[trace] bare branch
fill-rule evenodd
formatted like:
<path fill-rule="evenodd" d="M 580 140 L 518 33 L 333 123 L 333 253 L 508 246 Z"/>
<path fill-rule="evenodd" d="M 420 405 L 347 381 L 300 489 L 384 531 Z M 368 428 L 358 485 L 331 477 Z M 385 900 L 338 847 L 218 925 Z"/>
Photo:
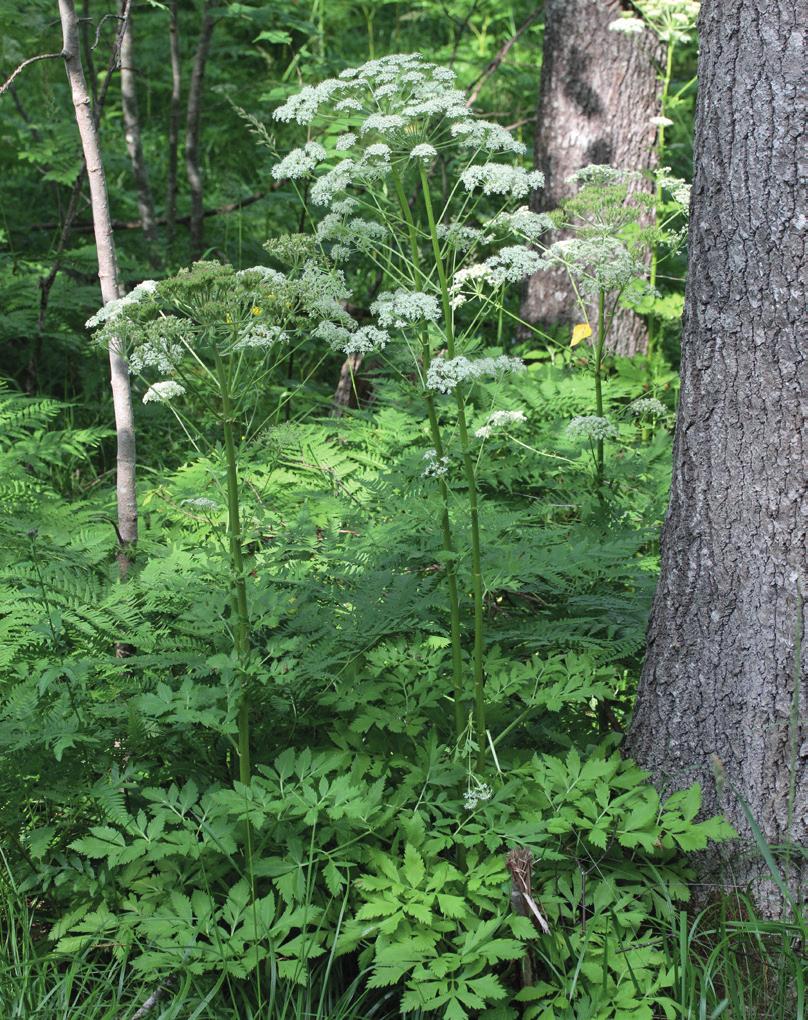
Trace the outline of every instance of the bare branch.
<path fill-rule="evenodd" d="M 229 214 L 240 210 L 260 201 L 273 191 L 282 186 L 286 181 L 273 182 L 270 190 L 250 195 L 231 203 L 227 203 L 218 207 L 204 210 L 202 216 L 206 218 Z M 143 224 L 139 218 L 132 220 L 112 220 L 112 227 L 116 230 L 142 230 Z M 60 222 L 49 221 L 31 225 L 28 230 L 54 230 L 60 228 Z M 81 221 L 72 225 L 72 229 L 78 233 L 89 233 L 93 231 L 93 223 L 89 221 Z M 189 225 L 191 219 L 190 214 L 176 219 L 177 224 Z M 167 216 L 156 217 L 155 224 L 159 226 L 165 225 L 169 222 Z"/>
<path fill-rule="evenodd" d="M 0 87 L 0 95 L 6 92 L 10 87 L 18 75 L 28 66 L 34 63 L 42 60 L 62 58 L 63 54 L 61 52 L 39 54 L 23 61 L 12 73 Z"/>
<path fill-rule="evenodd" d="M 512 48 L 521 36 L 540 16 L 543 8 L 539 7 L 525 20 L 513 36 L 506 41 L 473 84 L 469 88 L 469 95 L 466 101 L 466 106 L 471 107 L 476 101 L 483 87 L 491 76 L 495 73 L 504 61 Z"/>

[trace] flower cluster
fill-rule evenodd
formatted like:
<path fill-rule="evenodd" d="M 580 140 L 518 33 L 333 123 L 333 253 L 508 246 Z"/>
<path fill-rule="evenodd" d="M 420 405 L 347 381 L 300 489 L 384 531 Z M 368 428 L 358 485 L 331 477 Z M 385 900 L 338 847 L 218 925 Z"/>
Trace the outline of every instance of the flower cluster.
<path fill-rule="evenodd" d="M 427 478 L 436 478 L 441 477 L 447 474 L 450 462 L 447 456 L 438 457 L 437 452 L 433 447 L 424 452 L 423 458 L 427 463 L 422 473 L 422 477 Z"/>
<path fill-rule="evenodd" d="M 388 328 L 403 328 L 422 321 L 436 321 L 439 316 L 439 306 L 436 298 L 425 293 L 398 288 L 395 292 L 382 292 L 371 306 L 371 311 L 377 318 L 381 326 Z"/>
<path fill-rule="evenodd" d="M 432 361 L 427 372 L 426 383 L 427 388 L 446 394 L 452 392 L 460 383 L 473 382 L 486 377 L 497 377 L 509 373 L 522 371 L 525 366 L 521 359 L 503 355 L 497 357 L 487 357 L 471 360 L 463 356 L 456 357 L 448 360 L 436 359 Z"/>
<path fill-rule="evenodd" d="M 167 381 L 156 382 L 148 388 L 143 397 L 143 403 L 158 402 L 166 402 L 183 395 L 186 389 L 180 384 L 173 380 L 165 380 Z"/>
<path fill-rule="evenodd" d="M 518 155 L 524 155 L 526 151 L 526 146 L 513 137 L 510 131 L 500 125 L 485 120 L 463 119 L 452 124 L 450 130 L 451 135 L 456 138 L 462 148 L 469 148 L 480 149 L 491 152 L 511 152 Z"/>
<path fill-rule="evenodd" d="M 631 35 L 641 34 L 645 31 L 646 25 L 642 19 L 629 15 L 612 21 L 609 25 L 609 30 L 620 34 Z"/>
<path fill-rule="evenodd" d="M 390 339 L 389 334 L 385 331 L 374 326 L 370 325 L 359 328 L 353 333 L 345 343 L 340 346 L 345 355 L 366 354 L 385 348 Z"/>
<path fill-rule="evenodd" d="M 492 413 L 488 418 L 485 424 L 475 431 L 475 437 L 482 439 L 486 439 L 490 437 L 494 431 L 509 425 L 517 425 L 527 420 L 525 414 L 520 410 L 512 411 L 504 410 L 500 410 Z"/>
<path fill-rule="evenodd" d="M 689 41 L 696 26 L 700 8 L 699 0 L 635 0 L 634 5 L 643 18 L 639 18 L 628 13 L 610 23 L 609 30 L 626 34 L 638 34 L 649 27 L 664 43 L 685 43 Z"/>
<path fill-rule="evenodd" d="M 547 249 L 545 256 L 548 262 L 563 265 L 577 281 L 584 292 L 621 291 L 633 280 L 642 275 L 643 267 L 637 258 L 618 238 L 606 235 L 568 238 L 556 242 Z"/>
<path fill-rule="evenodd" d="M 511 212 L 503 211 L 496 215 L 491 222 L 490 227 L 497 229 L 503 229 L 522 236 L 530 242 L 536 242 L 555 225 L 551 217 L 545 213 L 534 213 L 527 206 L 523 206 Z"/>
<path fill-rule="evenodd" d="M 287 335 L 280 327 L 257 322 L 249 325 L 241 331 L 237 340 L 233 345 L 232 350 L 236 351 L 254 348 L 268 348 L 280 343 L 285 343 L 288 339 Z"/>
<path fill-rule="evenodd" d="M 656 398 L 652 397 L 643 397 L 635 400 L 629 405 L 627 409 L 629 413 L 638 417 L 647 415 L 654 416 L 662 416 L 666 414 L 667 410 L 664 404 Z"/>
<path fill-rule="evenodd" d="M 344 211 L 352 208 L 352 200 L 348 199 L 334 205 L 342 207 L 340 211 L 331 211 L 321 220 L 316 229 L 317 240 L 322 243 L 333 242 L 330 254 L 333 261 L 340 262 L 350 257 L 354 250 L 365 252 L 369 251 L 377 244 L 386 240 L 388 235 L 387 228 L 378 222 L 357 217 L 346 220 Z"/>
<path fill-rule="evenodd" d="M 618 430 L 608 418 L 594 415 L 587 416 L 576 416 L 569 423 L 566 429 L 567 435 L 574 439 L 587 439 L 591 441 L 615 439 L 618 435 Z"/>
<path fill-rule="evenodd" d="M 460 180 L 467 191 L 480 190 L 486 195 L 504 195 L 516 199 L 524 198 L 532 191 L 544 186 L 544 175 L 538 171 L 528 171 L 510 164 L 489 163 L 469 166 L 460 175 Z"/>
<path fill-rule="evenodd" d="M 473 789 L 469 788 L 464 794 L 464 805 L 467 810 L 472 811 L 477 807 L 478 803 L 490 800 L 493 794 L 492 788 L 486 783 L 480 783 L 475 781 L 476 785 Z"/>
<path fill-rule="evenodd" d="M 312 172 L 320 162 L 326 159 L 326 151 L 322 145 L 316 142 L 308 142 L 304 147 L 293 150 L 283 159 L 272 168 L 272 175 L 277 180 L 287 179 L 294 180 L 301 178 Z"/>
<path fill-rule="evenodd" d="M 517 283 L 541 269 L 546 268 L 548 263 L 534 250 L 523 246 L 510 246 L 504 248 L 483 262 L 458 271 L 453 278 L 451 289 L 453 294 L 459 293 L 465 283 L 478 281 L 496 287 L 509 283 Z"/>
<path fill-rule="evenodd" d="M 158 287 L 157 281 L 151 280 L 146 280 L 137 285 L 133 290 L 123 297 L 110 301 L 84 323 L 87 329 L 94 329 L 116 318 L 128 308 L 140 302 L 153 293 Z"/>

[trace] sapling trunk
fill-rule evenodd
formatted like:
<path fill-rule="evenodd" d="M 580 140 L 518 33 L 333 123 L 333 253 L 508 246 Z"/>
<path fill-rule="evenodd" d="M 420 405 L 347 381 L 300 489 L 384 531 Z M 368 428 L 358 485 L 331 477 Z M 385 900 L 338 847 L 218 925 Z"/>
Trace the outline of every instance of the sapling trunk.
<path fill-rule="evenodd" d="M 215 363 L 221 398 L 224 448 L 226 461 L 228 516 L 228 531 L 231 577 L 231 595 L 234 647 L 240 672 L 246 667 L 250 649 L 250 632 L 245 573 L 242 546 L 237 458 L 229 374 L 220 356 L 216 354 Z M 239 780 L 246 785 L 250 783 L 251 775 L 250 752 L 250 709 L 248 696 L 244 687 L 243 678 L 238 717 Z"/>
<path fill-rule="evenodd" d="M 80 57 L 78 21 L 73 0 L 58 0 L 63 36 L 63 55 L 87 172 L 102 300 L 106 304 L 120 297 L 117 261 L 103 164 L 98 133 Z M 128 367 L 118 341 L 110 341 L 109 346 L 110 377 L 117 439 L 116 492 L 117 500 L 118 562 L 121 579 L 125 579 L 129 568 L 131 551 L 137 541 L 136 460 L 135 431 Z"/>
<path fill-rule="evenodd" d="M 137 201 L 143 233 L 149 243 L 148 258 L 153 267 L 160 263 L 157 247 L 156 217 L 146 162 L 142 144 L 137 89 L 131 8 L 125 16 L 121 48 L 121 86 L 122 110 L 127 150 L 131 163 L 137 191 Z M 123 0 L 122 9 L 127 10 L 126 0 Z"/>

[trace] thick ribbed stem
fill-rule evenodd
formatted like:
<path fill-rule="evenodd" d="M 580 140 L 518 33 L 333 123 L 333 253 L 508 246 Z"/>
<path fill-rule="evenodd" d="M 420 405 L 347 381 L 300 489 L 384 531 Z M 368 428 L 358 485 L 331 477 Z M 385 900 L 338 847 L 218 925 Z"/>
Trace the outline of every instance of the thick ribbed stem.
<path fill-rule="evenodd" d="M 459 739 L 465 727 L 464 692 L 459 590 L 457 581 L 456 552 L 451 530 L 449 511 L 449 487 L 443 478 L 438 478 L 442 502 L 441 529 L 444 549 L 447 554 L 446 573 L 449 595 L 451 644 L 454 686 L 454 709 L 455 735 Z M 417 271 L 419 264 L 419 255 L 415 226 L 410 208 L 399 177 L 394 173 L 393 178 L 400 205 L 407 224 L 412 260 Z M 425 390 L 424 395 L 431 437 L 438 460 L 445 455 L 434 399 L 429 391 Z M 423 368 L 424 373 L 428 373 L 431 357 L 431 353 L 427 336 L 425 331 L 421 336 Z"/>
<path fill-rule="evenodd" d="M 473 662 L 475 717 L 478 746 L 478 768 L 482 765 L 485 756 L 486 738 L 486 722 L 484 681 L 484 613 L 477 485 L 473 459 L 471 453 L 465 411 L 465 403 L 462 388 L 458 386 L 454 391 L 457 409 L 457 422 L 467 487 L 470 517 L 472 573 L 472 588 L 474 608 L 474 639 Z M 448 357 L 453 358 L 455 348 L 451 305 L 446 274 L 442 259 L 426 169 L 422 165 L 420 171 L 422 188 L 433 251 L 440 287 L 446 334 Z"/>
<path fill-rule="evenodd" d="M 237 461 L 233 417 L 228 374 L 221 358 L 217 353 L 215 363 L 221 396 L 223 419 L 223 432 L 226 466 L 228 513 L 228 533 L 231 571 L 231 594 L 234 646 L 239 667 L 245 667 L 249 655 L 250 645 L 249 620 L 244 563 L 242 549 Z M 239 780 L 247 786 L 251 777 L 249 728 L 250 724 L 249 701 L 246 691 L 242 688 L 238 717 Z"/>
<path fill-rule="evenodd" d="M 603 417 L 602 374 L 602 362 L 606 335 L 605 312 L 605 293 L 602 288 L 598 294 L 598 302 L 597 343 L 595 353 L 595 365 L 594 370 L 596 413 L 598 417 Z M 596 482 L 598 493 L 601 494 L 604 480 L 604 441 L 601 435 L 596 442 Z"/>

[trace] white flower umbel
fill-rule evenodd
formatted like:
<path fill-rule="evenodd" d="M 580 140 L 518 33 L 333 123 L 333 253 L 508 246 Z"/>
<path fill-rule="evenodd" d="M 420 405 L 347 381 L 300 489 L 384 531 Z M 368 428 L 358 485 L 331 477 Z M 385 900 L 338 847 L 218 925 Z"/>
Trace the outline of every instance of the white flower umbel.
<path fill-rule="evenodd" d="M 447 247 L 459 251 L 466 251 L 475 245 L 486 241 L 486 234 L 484 230 L 466 225 L 459 221 L 447 224 L 438 224 L 436 228 L 438 237 L 445 243 Z"/>
<path fill-rule="evenodd" d="M 329 171 L 317 179 L 313 185 L 310 194 L 312 202 L 317 205 L 329 205 L 334 198 L 341 192 L 345 191 L 356 177 L 358 172 L 358 165 L 353 159 L 346 159 L 341 161 Z"/>
<path fill-rule="evenodd" d="M 383 134 L 398 130 L 406 126 L 407 122 L 407 118 L 399 114 L 388 114 L 376 113 L 369 116 L 360 127 L 360 134 L 364 135 L 370 132 L 375 132 Z"/>
<path fill-rule="evenodd" d="M 524 155 L 526 151 L 526 146 L 515 138 L 508 130 L 500 125 L 483 120 L 471 119 L 465 119 L 452 124 L 450 131 L 461 147 L 485 150 L 491 152 L 510 152 L 520 155 Z"/>
<path fill-rule="evenodd" d="M 508 231 L 522 236 L 530 242 L 536 242 L 548 231 L 554 228 L 554 224 L 552 219 L 549 215 L 532 212 L 526 205 L 512 212 L 502 212 L 493 218 L 490 224 L 492 228 Z"/>
<path fill-rule="evenodd" d="M 363 326 L 351 335 L 347 341 L 341 345 L 341 349 L 346 355 L 367 354 L 383 349 L 390 340 L 389 333 L 374 326 Z"/>
<path fill-rule="evenodd" d="M 447 474 L 449 467 L 449 458 L 445 455 L 439 458 L 435 449 L 431 448 L 424 452 L 423 458 L 427 463 L 422 473 L 422 477 L 427 478 L 436 478 L 441 477 Z"/>
<path fill-rule="evenodd" d="M 628 183 L 638 178 L 639 174 L 635 171 L 616 167 L 606 164 L 589 164 L 576 171 L 567 178 L 568 183 L 584 186 L 606 187 Z"/>
<path fill-rule="evenodd" d="M 523 371 L 525 366 L 521 359 L 503 355 L 496 357 L 487 357 L 471 360 L 463 356 L 456 357 L 448 360 L 436 359 L 431 362 L 426 379 L 427 388 L 446 394 L 450 392 L 463 382 L 473 382 L 486 377 L 498 377 L 507 373 Z"/>
<path fill-rule="evenodd" d="M 302 125 L 309 124 L 314 119 L 322 105 L 331 100 L 334 94 L 346 89 L 346 82 L 334 79 L 328 79 L 315 86 L 306 86 L 298 93 L 292 96 L 280 107 L 274 111 L 273 116 L 277 121 L 288 122 L 293 120 Z"/>
<path fill-rule="evenodd" d="M 437 321 L 440 313 L 438 302 L 433 296 L 417 291 L 410 291 L 400 288 L 393 292 L 383 292 L 371 306 L 371 311 L 377 318 L 381 326 L 387 328 L 405 328 L 413 324 L 425 321 Z"/>
<path fill-rule="evenodd" d="M 627 409 L 630 414 L 637 416 L 664 416 L 667 412 L 665 405 L 656 398 L 652 397 L 637 398 L 629 405 Z"/>
<path fill-rule="evenodd" d="M 631 280 L 643 275 L 643 266 L 621 241 L 614 237 L 604 236 L 568 238 L 556 242 L 547 249 L 545 256 L 548 262 L 563 265 L 577 280 L 581 289 L 587 292 L 608 291 L 622 291 Z"/>
<path fill-rule="evenodd" d="M 115 318 L 125 309 L 141 301 L 156 290 L 158 283 L 153 280 L 146 280 L 135 286 L 128 294 L 123 297 L 109 302 L 101 308 L 85 322 L 86 328 L 93 329 Z"/>
<path fill-rule="evenodd" d="M 322 145 L 313 141 L 307 143 L 304 147 L 293 150 L 283 159 L 272 167 L 272 175 L 275 180 L 289 179 L 294 180 L 304 177 L 313 171 L 319 163 L 326 159 L 326 151 Z"/>
<path fill-rule="evenodd" d="M 269 348 L 278 344 L 287 342 L 288 336 L 280 327 L 257 322 L 246 327 L 240 334 L 239 338 L 233 345 L 232 350 L 237 351 L 258 348 Z"/>
<path fill-rule="evenodd" d="M 570 438 L 578 440 L 585 439 L 592 441 L 613 439 L 618 437 L 618 430 L 608 418 L 599 416 L 589 415 L 591 416 L 576 416 L 568 424 L 566 431 Z"/>
<path fill-rule="evenodd" d="M 323 321 L 318 324 L 314 331 L 314 336 L 318 339 L 323 340 L 329 344 L 332 348 L 342 350 L 350 342 L 351 334 L 348 329 L 333 322 L 329 321 Z"/>
<path fill-rule="evenodd" d="M 485 424 L 475 431 L 475 437 L 482 439 L 486 439 L 490 437 L 494 431 L 510 426 L 514 426 L 523 423 L 527 420 L 525 414 L 520 410 L 512 411 L 500 410 L 492 413 L 488 418 Z"/>
<path fill-rule="evenodd" d="M 380 159 L 384 161 L 389 161 L 391 150 L 390 146 L 385 143 L 380 142 L 371 144 L 365 148 L 362 158 L 363 162 L 367 162 L 373 160 Z"/>
<path fill-rule="evenodd" d="M 424 142 L 413 147 L 410 153 L 411 158 L 429 162 L 437 156 L 437 150 L 430 144 Z"/>
<path fill-rule="evenodd" d="M 642 19 L 630 16 L 626 16 L 615 20 L 610 23 L 608 27 L 610 31 L 628 35 L 640 34 L 644 31 L 646 26 Z"/>
<path fill-rule="evenodd" d="M 143 397 L 143 403 L 156 402 L 166 402 L 181 396 L 185 393 L 185 388 L 180 384 L 173 380 L 167 380 L 154 383 L 149 387 Z"/>
<path fill-rule="evenodd" d="M 494 287 L 499 287 L 506 283 L 517 283 L 541 269 L 546 268 L 548 264 L 535 250 L 521 246 L 508 246 L 489 258 L 478 266 L 469 267 L 469 270 L 461 270 L 455 276 L 452 286 L 463 281 L 463 273 L 475 271 L 472 278 L 481 280 Z"/>
<path fill-rule="evenodd" d="M 665 116 L 653 116 L 649 122 L 652 126 L 665 127 L 672 126 L 674 122 L 673 120 Z"/>
<path fill-rule="evenodd" d="M 352 132 L 348 132 L 336 138 L 335 147 L 338 151 L 348 151 L 356 144 L 357 138 L 356 134 Z"/>
<path fill-rule="evenodd" d="M 486 783 L 480 783 L 475 780 L 476 787 L 467 789 L 464 795 L 464 805 L 467 810 L 472 811 L 477 807 L 478 803 L 487 801 L 493 796 L 493 789 Z"/>
<path fill-rule="evenodd" d="M 487 163 L 468 167 L 460 175 L 460 181 L 468 191 L 479 189 L 486 195 L 506 195 L 516 199 L 524 198 L 531 192 L 542 187 L 544 183 L 544 175 L 538 171 L 530 171 L 507 164 Z"/>

